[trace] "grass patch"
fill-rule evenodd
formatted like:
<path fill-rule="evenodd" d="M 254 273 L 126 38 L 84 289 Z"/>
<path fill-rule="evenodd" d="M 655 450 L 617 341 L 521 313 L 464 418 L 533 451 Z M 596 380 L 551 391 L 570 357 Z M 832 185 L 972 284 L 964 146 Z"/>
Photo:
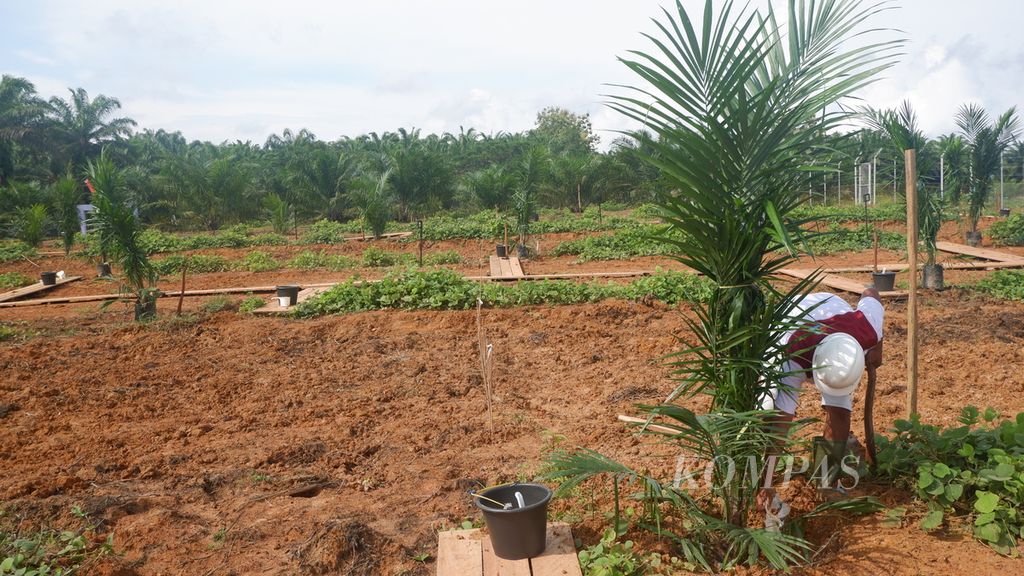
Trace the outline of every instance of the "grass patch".
<path fill-rule="evenodd" d="M 452 265 L 461 264 L 462 259 L 458 252 L 451 250 L 446 250 L 425 254 L 423 260 L 424 265 Z"/>
<path fill-rule="evenodd" d="M 233 304 L 232 299 L 225 295 L 220 295 L 207 298 L 201 306 L 201 310 L 206 313 L 211 314 L 219 312 L 231 308 Z"/>
<path fill-rule="evenodd" d="M 240 303 L 238 309 L 239 313 L 251 313 L 265 305 L 265 300 L 261 297 L 253 295 L 246 298 Z"/>
<path fill-rule="evenodd" d="M 283 266 L 268 253 L 260 251 L 255 251 L 249 253 L 240 261 L 235 266 L 236 269 L 252 272 L 261 272 L 278 270 Z"/>
<path fill-rule="evenodd" d="M 712 290 L 708 282 L 694 275 L 684 272 L 658 271 L 654 275 L 626 284 L 594 282 L 578 283 L 563 281 L 537 281 L 510 283 L 479 283 L 468 280 L 456 273 L 445 269 L 423 270 L 406 269 L 390 275 L 378 282 L 358 283 L 352 280 L 338 285 L 314 298 L 298 305 L 294 313 L 301 318 L 382 309 L 469 309 L 475 306 L 479 297 L 487 306 L 502 307 L 537 304 L 568 304 L 598 301 L 611 298 L 635 300 L 658 300 L 671 304 L 687 301 L 699 301 L 708 299 Z"/>
<path fill-rule="evenodd" d="M 664 233 L 664 226 L 643 225 L 624 228 L 608 235 L 594 236 L 567 241 L 557 245 L 550 253 L 553 256 L 573 255 L 578 256 L 577 262 L 584 262 L 596 260 L 618 260 L 644 256 L 664 255 L 668 253 L 669 246 L 655 237 Z"/>

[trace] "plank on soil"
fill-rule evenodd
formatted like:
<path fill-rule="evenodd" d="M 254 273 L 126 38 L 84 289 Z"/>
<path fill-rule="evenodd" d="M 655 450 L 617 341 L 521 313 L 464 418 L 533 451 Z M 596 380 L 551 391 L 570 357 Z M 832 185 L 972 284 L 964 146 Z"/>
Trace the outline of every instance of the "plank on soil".
<path fill-rule="evenodd" d="M 821 274 L 820 283 L 823 285 L 845 291 L 860 294 L 866 286 L 864 283 L 858 281 L 833 274 Z M 804 279 L 813 274 L 816 270 L 806 269 L 780 269 L 779 273 L 800 279 Z M 907 296 L 907 291 L 903 290 L 890 291 L 880 292 L 880 296 L 884 298 L 902 298 Z"/>
<path fill-rule="evenodd" d="M 0 302 L 4 302 L 17 299 L 29 295 L 50 290 L 62 285 L 80 280 L 84 277 L 81 276 L 70 276 L 58 281 L 53 285 L 44 285 L 41 281 L 31 285 L 22 287 L 11 291 L 0 294 Z"/>
<path fill-rule="evenodd" d="M 945 262 L 941 263 L 945 270 L 994 270 L 1003 269 L 1024 268 L 1024 259 L 1017 261 L 991 261 L 969 262 Z M 823 272 L 836 274 L 849 273 L 868 273 L 873 272 L 873 266 L 853 266 L 847 267 L 824 268 Z M 892 263 L 888 264 L 879 264 L 879 270 L 894 271 L 905 271 L 909 269 L 909 264 L 903 263 Z"/>
<path fill-rule="evenodd" d="M 540 556 L 527 560 L 510 561 L 499 558 L 494 555 L 489 536 L 479 529 L 467 530 L 455 530 L 438 533 L 437 576 L 582 576 L 570 527 L 564 523 L 549 523 L 548 527 L 546 549 Z"/>
<path fill-rule="evenodd" d="M 293 307 L 282 307 L 277 297 L 275 297 L 262 307 L 255 310 L 251 313 L 259 315 L 269 315 L 286 314 L 295 308 Z M 303 289 L 298 293 L 297 300 L 297 304 L 305 301 L 329 289 L 325 287 L 308 287 Z"/>
<path fill-rule="evenodd" d="M 985 248 L 977 247 L 973 247 L 961 244 L 940 241 L 936 243 L 936 247 L 941 251 L 972 256 L 978 258 L 1003 262 L 1024 262 L 1024 258 L 1016 255 Z"/>

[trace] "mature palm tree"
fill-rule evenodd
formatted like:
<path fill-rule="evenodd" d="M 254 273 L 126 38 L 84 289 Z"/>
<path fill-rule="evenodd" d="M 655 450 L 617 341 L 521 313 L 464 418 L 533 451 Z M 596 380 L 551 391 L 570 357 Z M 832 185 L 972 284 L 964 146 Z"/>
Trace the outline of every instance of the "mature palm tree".
<path fill-rule="evenodd" d="M 41 128 L 47 108 L 45 102 L 37 96 L 34 85 L 26 79 L 4 74 L 0 80 L 0 186 L 4 186 L 14 171 L 14 147 Z"/>
<path fill-rule="evenodd" d="M 59 144 L 67 159 L 76 167 L 84 166 L 87 161 L 96 156 L 105 144 L 129 136 L 136 122 L 128 117 L 109 117 L 121 108 L 120 100 L 100 94 L 91 100 L 86 90 L 82 88 L 69 89 L 71 96 L 67 101 L 55 96 L 48 101 L 59 138 Z"/>
<path fill-rule="evenodd" d="M 999 172 L 1003 152 L 1008 149 L 1016 138 L 1019 128 L 1019 122 L 1015 108 L 1011 108 L 1001 115 L 993 122 L 985 110 L 974 104 L 966 104 L 956 113 L 956 125 L 965 142 L 968 161 L 967 211 L 968 225 L 967 243 L 975 245 L 980 242 L 980 235 L 977 230 L 978 222 L 991 194 L 993 179 Z"/>

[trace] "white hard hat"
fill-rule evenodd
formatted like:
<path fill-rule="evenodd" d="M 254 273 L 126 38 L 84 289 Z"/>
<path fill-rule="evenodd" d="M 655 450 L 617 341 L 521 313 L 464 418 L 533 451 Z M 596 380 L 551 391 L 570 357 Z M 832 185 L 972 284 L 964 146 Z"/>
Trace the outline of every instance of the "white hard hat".
<path fill-rule="evenodd" d="M 822 393 L 839 396 L 852 394 L 858 386 L 865 367 L 865 357 L 864 350 L 856 339 L 846 333 L 832 333 L 825 337 L 817 346 L 814 353 L 812 363 L 814 384 Z"/>

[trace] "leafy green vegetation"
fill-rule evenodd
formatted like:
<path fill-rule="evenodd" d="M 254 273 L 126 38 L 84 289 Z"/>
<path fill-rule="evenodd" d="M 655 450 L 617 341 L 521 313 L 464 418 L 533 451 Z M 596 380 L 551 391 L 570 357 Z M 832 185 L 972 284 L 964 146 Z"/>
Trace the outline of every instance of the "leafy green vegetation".
<path fill-rule="evenodd" d="M 611 234 L 581 238 L 560 243 L 550 251 L 551 256 L 573 255 L 578 256 L 578 261 L 583 262 L 595 260 L 617 260 L 643 256 L 663 255 L 669 253 L 670 248 L 661 238 L 665 233 L 665 226 L 643 225 L 620 229 Z"/>
<path fill-rule="evenodd" d="M 4 263 L 25 258 L 30 258 L 35 256 L 36 252 L 35 248 L 19 241 L 0 243 L 0 263 Z"/>
<path fill-rule="evenodd" d="M 206 313 L 211 314 L 232 308 L 232 298 L 224 295 L 210 297 L 204 301 L 201 306 L 201 310 Z"/>
<path fill-rule="evenodd" d="M 362 265 L 366 267 L 389 267 L 405 263 L 409 263 L 413 261 L 413 255 L 407 253 L 388 251 L 372 246 L 365 249 L 362 256 Z"/>
<path fill-rule="evenodd" d="M 424 255 L 423 262 L 424 265 L 453 265 L 462 263 L 462 259 L 458 252 L 454 250 L 444 250 L 446 251 L 429 252 Z"/>
<path fill-rule="evenodd" d="M 708 298 L 710 291 L 709 284 L 694 275 L 682 272 L 660 271 L 653 275 L 628 284 L 602 283 L 597 282 L 577 283 L 562 281 L 528 281 L 513 283 L 479 283 L 468 280 L 453 271 L 443 269 L 423 270 L 407 269 L 390 274 L 382 280 L 374 282 L 361 282 L 352 280 L 334 287 L 320 295 L 297 306 L 295 313 L 299 318 L 391 308 L 410 309 L 469 309 L 475 306 L 478 298 L 488 306 L 503 307 L 538 304 L 567 304 L 591 302 L 612 298 L 620 298 L 633 300 L 654 299 L 671 304 Z"/>
<path fill-rule="evenodd" d="M 16 272 L 10 272 L 8 273 L 0 273 L 0 290 L 8 290 L 18 288 L 32 283 L 31 279 L 20 273 Z"/>
<path fill-rule="evenodd" d="M 239 313 L 250 313 L 266 304 L 265 298 L 253 295 L 247 297 L 239 303 L 238 309 Z"/>
<path fill-rule="evenodd" d="M 249 253 L 235 265 L 236 269 L 243 270 L 250 272 L 261 272 L 277 270 L 282 267 L 281 263 L 274 259 L 272 255 L 268 253 L 260 251 L 254 251 Z"/>
<path fill-rule="evenodd" d="M 1024 212 L 1012 215 L 1005 220 L 994 222 L 990 228 L 989 233 L 991 237 L 996 244 L 1008 246 L 1024 246 Z"/>
<path fill-rule="evenodd" d="M 19 529 L 14 518 L 0 510 L 0 576 L 70 576 L 100 558 L 113 553 L 113 533 L 96 543 L 97 527 L 76 507 L 72 513 L 81 520 L 81 525 L 75 529 L 61 530 L 46 528 L 33 532 L 25 532 Z"/>
<path fill-rule="evenodd" d="M 644 558 L 634 550 L 632 541 L 617 542 L 617 536 L 615 530 L 609 529 L 602 536 L 600 542 L 584 550 L 580 551 L 578 555 L 581 567 L 585 576 L 644 576 L 655 571 L 661 564 L 660 558 L 656 553 Z"/>
<path fill-rule="evenodd" d="M 232 269 L 233 265 L 227 258 L 217 255 L 206 255 L 202 254 L 184 255 L 175 254 L 152 262 L 158 274 L 165 276 L 180 273 L 183 267 L 190 273 L 211 273 L 227 271 Z"/>
<path fill-rule="evenodd" d="M 19 334 L 18 330 L 12 326 L 0 324 L 0 342 L 6 341 L 14 338 Z"/>
<path fill-rule="evenodd" d="M 974 285 L 973 288 L 999 298 L 1024 301 L 1024 271 L 1018 270 L 999 270 L 994 272 Z"/>
<path fill-rule="evenodd" d="M 812 235 L 807 244 L 807 249 L 811 254 L 822 255 L 866 250 L 873 248 L 873 236 L 875 229 L 873 225 L 863 225 L 851 230 L 833 224 L 828 231 Z M 905 250 L 906 246 L 906 238 L 901 234 L 892 231 L 878 230 L 880 248 L 896 251 Z"/>
<path fill-rule="evenodd" d="M 961 411 L 959 419 L 961 426 L 945 428 L 921 423 L 919 416 L 915 414 L 910 420 L 896 420 L 893 438 L 879 437 L 879 472 L 905 483 L 927 504 L 929 510 L 920 523 L 922 530 L 936 530 L 945 523 L 953 527 L 954 518 L 976 538 L 1003 555 L 1016 555 L 1018 538 L 1024 537 L 1024 441 L 1024 413 L 1018 414 L 1015 419 L 1001 419 L 996 411 L 990 408 L 981 413 L 976 407 L 968 406 Z"/>

